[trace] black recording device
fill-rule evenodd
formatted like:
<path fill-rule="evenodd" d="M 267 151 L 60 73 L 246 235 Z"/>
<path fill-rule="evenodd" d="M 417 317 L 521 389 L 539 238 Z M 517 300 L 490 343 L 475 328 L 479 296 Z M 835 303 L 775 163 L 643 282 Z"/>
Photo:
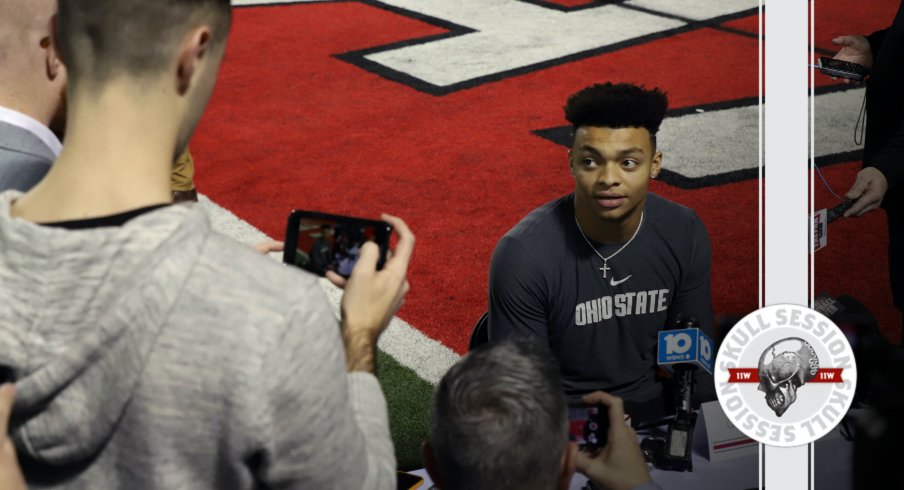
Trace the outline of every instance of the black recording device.
<path fill-rule="evenodd" d="M 832 208 L 827 211 L 827 222 L 831 222 L 842 216 L 853 204 L 855 202 L 852 200 L 844 200 L 844 202 Z"/>
<path fill-rule="evenodd" d="M 374 241 L 379 247 L 378 271 L 385 263 L 392 228 L 387 222 L 302 210 L 295 210 L 289 215 L 284 245 L 283 262 L 322 276 L 329 270 L 347 278 L 358 260 L 361 248 L 368 241 Z"/>
<path fill-rule="evenodd" d="M 664 440 L 660 438 L 647 438 L 642 445 L 645 455 L 659 469 L 675 471 L 693 471 L 692 456 L 693 434 L 695 427 L 697 416 L 692 403 L 694 380 L 697 365 L 690 362 L 682 362 L 671 365 L 676 410 L 674 416 L 668 424 L 667 432 Z M 699 329 L 699 325 L 693 317 L 683 317 L 679 315 L 678 320 L 665 331 L 687 331 L 687 329 Z"/>
<path fill-rule="evenodd" d="M 694 377 L 697 366 L 688 363 L 674 365 L 674 383 L 676 414 L 674 420 L 669 424 L 667 432 L 664 451 L 661 463 L 663 469 L 678 471 L 693 471 L 691 454 L 692 438 L 697 416 L 692 404 Z M 678 330 L 690 328 L 699 329 L 699 325 L 693 317 L 676 321 L 668 330 Z"/>
<path fill-rule="evenodd" d="M 844 78 L 856 81 L 862 81 L 868 73 L 868 70 L 862 65 L 855 63 L 836 59 L 828 57 L 820 57 L 818 61 L 818 67 L 821 73 L 831 76 Z"/>
<path fill-rule="evenodd" d="M 846 199 L 843 202 L 828 210 L 822 209 L 812 214 L 810 223 L 812 236 L 813 253 L 827 246 L 828 242 L 828 225 L 832 222 L 843 216 L 852 207 L 855 201 Z"/>

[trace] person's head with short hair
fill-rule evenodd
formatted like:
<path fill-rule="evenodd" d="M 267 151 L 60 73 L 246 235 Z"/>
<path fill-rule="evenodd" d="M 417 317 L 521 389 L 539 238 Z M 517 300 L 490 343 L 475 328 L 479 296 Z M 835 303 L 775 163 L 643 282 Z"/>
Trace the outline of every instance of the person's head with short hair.
<path fill-rule="evenodd" d="M 52 45 L 53 34 L 52 19 L 57 10 L 56 0 L 2 0 L 0 4 L 0 105 L 27 115 L 48 127 L 62 138 L 65 125 L 65 106 L 66 70 Z"/>
<path fill-rule="evenodd" d="M 531 339 L 516 339 L 486 344 L 468 354 L 447 372 L 437 387 L 433 399 L 430 439 L 421 450 L 425 465 L 435 483 L 444 490 L 514 488 L 525 490 L 566 488 L 575 469 L 576 445 L 568 442 L 568 411 L 557 364 L 546 346 Z"/>
<path fill-rule="evenodd" d="M 178 127 L 177 144 L 171 162 L 184 150 L 190 135 L 196 125 L 211 94 L 231 23 L 230 0 L 59 0 L 59 13 L 57 23 L 58 47 L 69 72 L 70 97 L 73 105 L 78 104 L 75 98 L 82 97 L 94 103 L 110 90 L 130 91 L 137 98 L 153 96 L 173 96 L 161 108 L 182 120 Z"/>
<path fill-rule="evenodd" d="M 588 126 L 612 128 L 645 128 L 649 134 L 652 149 L 656 151 L 656 135 L 667 111 L 668 101 L 664 92 L 657 88 L 648 90 L 641 86 L 626 83 L 614 84 L 608 82 L 604 84 L 595 84 L 570 95 L 564 108 L 566 119 L 572 124 L 575 137 L 579 127 Z"/>
<path fill-rule="evenodd" d="M 649 179 L 657 177 L 663 155 L 657 148 L 656 135 L 669 105 L 666 96 L 659 88 L 649 89 L 635 85 L 606 83 L 589 86 L 570 96 L 564 108 L 565 116 L 575 129 L 572 148 L 569 152 L 569 164 L 575 180 L 575 201 L 576 213 L 583 227 L 591 228 L 597 223 L 601 229 L 610 224 L 625 224 L 628 233 L 633 231 L 640 217 L 648 188 Z M 628 238 L 615 233 L 615 241 L 623 241 Z M 599 238 L 606 234 L 601 231 L 595 234 Z"/>

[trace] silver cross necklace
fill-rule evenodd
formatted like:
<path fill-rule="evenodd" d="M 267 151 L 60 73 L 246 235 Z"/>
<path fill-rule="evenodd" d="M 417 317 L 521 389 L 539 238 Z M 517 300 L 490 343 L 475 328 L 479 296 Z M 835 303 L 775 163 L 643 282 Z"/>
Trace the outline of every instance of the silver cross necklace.
<path fill-rule="evenodd" d="M 608 267 L 607 262 L 628 246 L 634 239 L 637 235 L 643 222 L 644 216 L 644 212 L 642 211 L 638 225 L 630 239 L 626 242 L 617 250 L 607 257 L 604 257 L 593 245 L 583 231 L 575 214 L 575 221 L 579 231 L 588 245 L 603 261 L 603 267 L 598 269 L 603 272 L 603 279 L 607 278 L 607 272 L 612 269 Z"/>

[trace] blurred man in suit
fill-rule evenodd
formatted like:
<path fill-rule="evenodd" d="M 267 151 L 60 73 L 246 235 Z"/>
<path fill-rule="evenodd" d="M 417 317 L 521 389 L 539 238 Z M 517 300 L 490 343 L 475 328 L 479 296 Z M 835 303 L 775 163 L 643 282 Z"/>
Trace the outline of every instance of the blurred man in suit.
<path fill-rule="evenodd" d="M 56 12 L 56 2 L 52 0 L 4 0 L 0 5 L 0 75 L 0 190 L 10 189 L 27 190 L 44 176 L 61 150 L 60 140 L 65 124 L 65 106 L 66 70 L 51 45 L 52 25 L 51 19 Z"/>
<path fill-rule="evenodd" d="M 858 35 L 846 35 L 835 38 L 831 42 L 842 47 L 834 58 L 859 64 L 871 71 L 867 83 L 865 144 L 863 158 L 863 167 L 845 198 L 856 200 L 844 216 L 860 216 L 881 206 L 886 210 L 889 240 L 889 255 L 890 282 L 894 304 L 900 311 L 904 312 L 904 193 L 901 186 L 904 181 L 904 92 L 900 89 L 904 80 L 904 71 L 901 61 L 904 56 L 904 3 L 901 3 L 890 26 L 866 36 Z"/>

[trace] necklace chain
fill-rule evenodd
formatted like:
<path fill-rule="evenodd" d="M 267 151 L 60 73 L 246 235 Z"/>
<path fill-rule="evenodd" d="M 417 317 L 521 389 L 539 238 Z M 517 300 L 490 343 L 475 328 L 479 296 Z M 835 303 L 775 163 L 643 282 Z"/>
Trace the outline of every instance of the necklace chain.
<path fill-rule="evenodd" d="M 607 262 L 628 246 L 638 234 L 644 219 L 644 213 L 642 210 L 639 222 L 634 232 L 628 241 L 623 244 L 619 249 L 607 257 L 604 257 L 590 241 L 589 239 L 583 231 L 576 215 L 575 216 L 575 222 L 582 236 L 588 245 L 604 262 L 603 268 L 599 268 L 603 273 L 603 277 L 607 278 L 607 271 L 611 269 L 607 267 Z"/>

